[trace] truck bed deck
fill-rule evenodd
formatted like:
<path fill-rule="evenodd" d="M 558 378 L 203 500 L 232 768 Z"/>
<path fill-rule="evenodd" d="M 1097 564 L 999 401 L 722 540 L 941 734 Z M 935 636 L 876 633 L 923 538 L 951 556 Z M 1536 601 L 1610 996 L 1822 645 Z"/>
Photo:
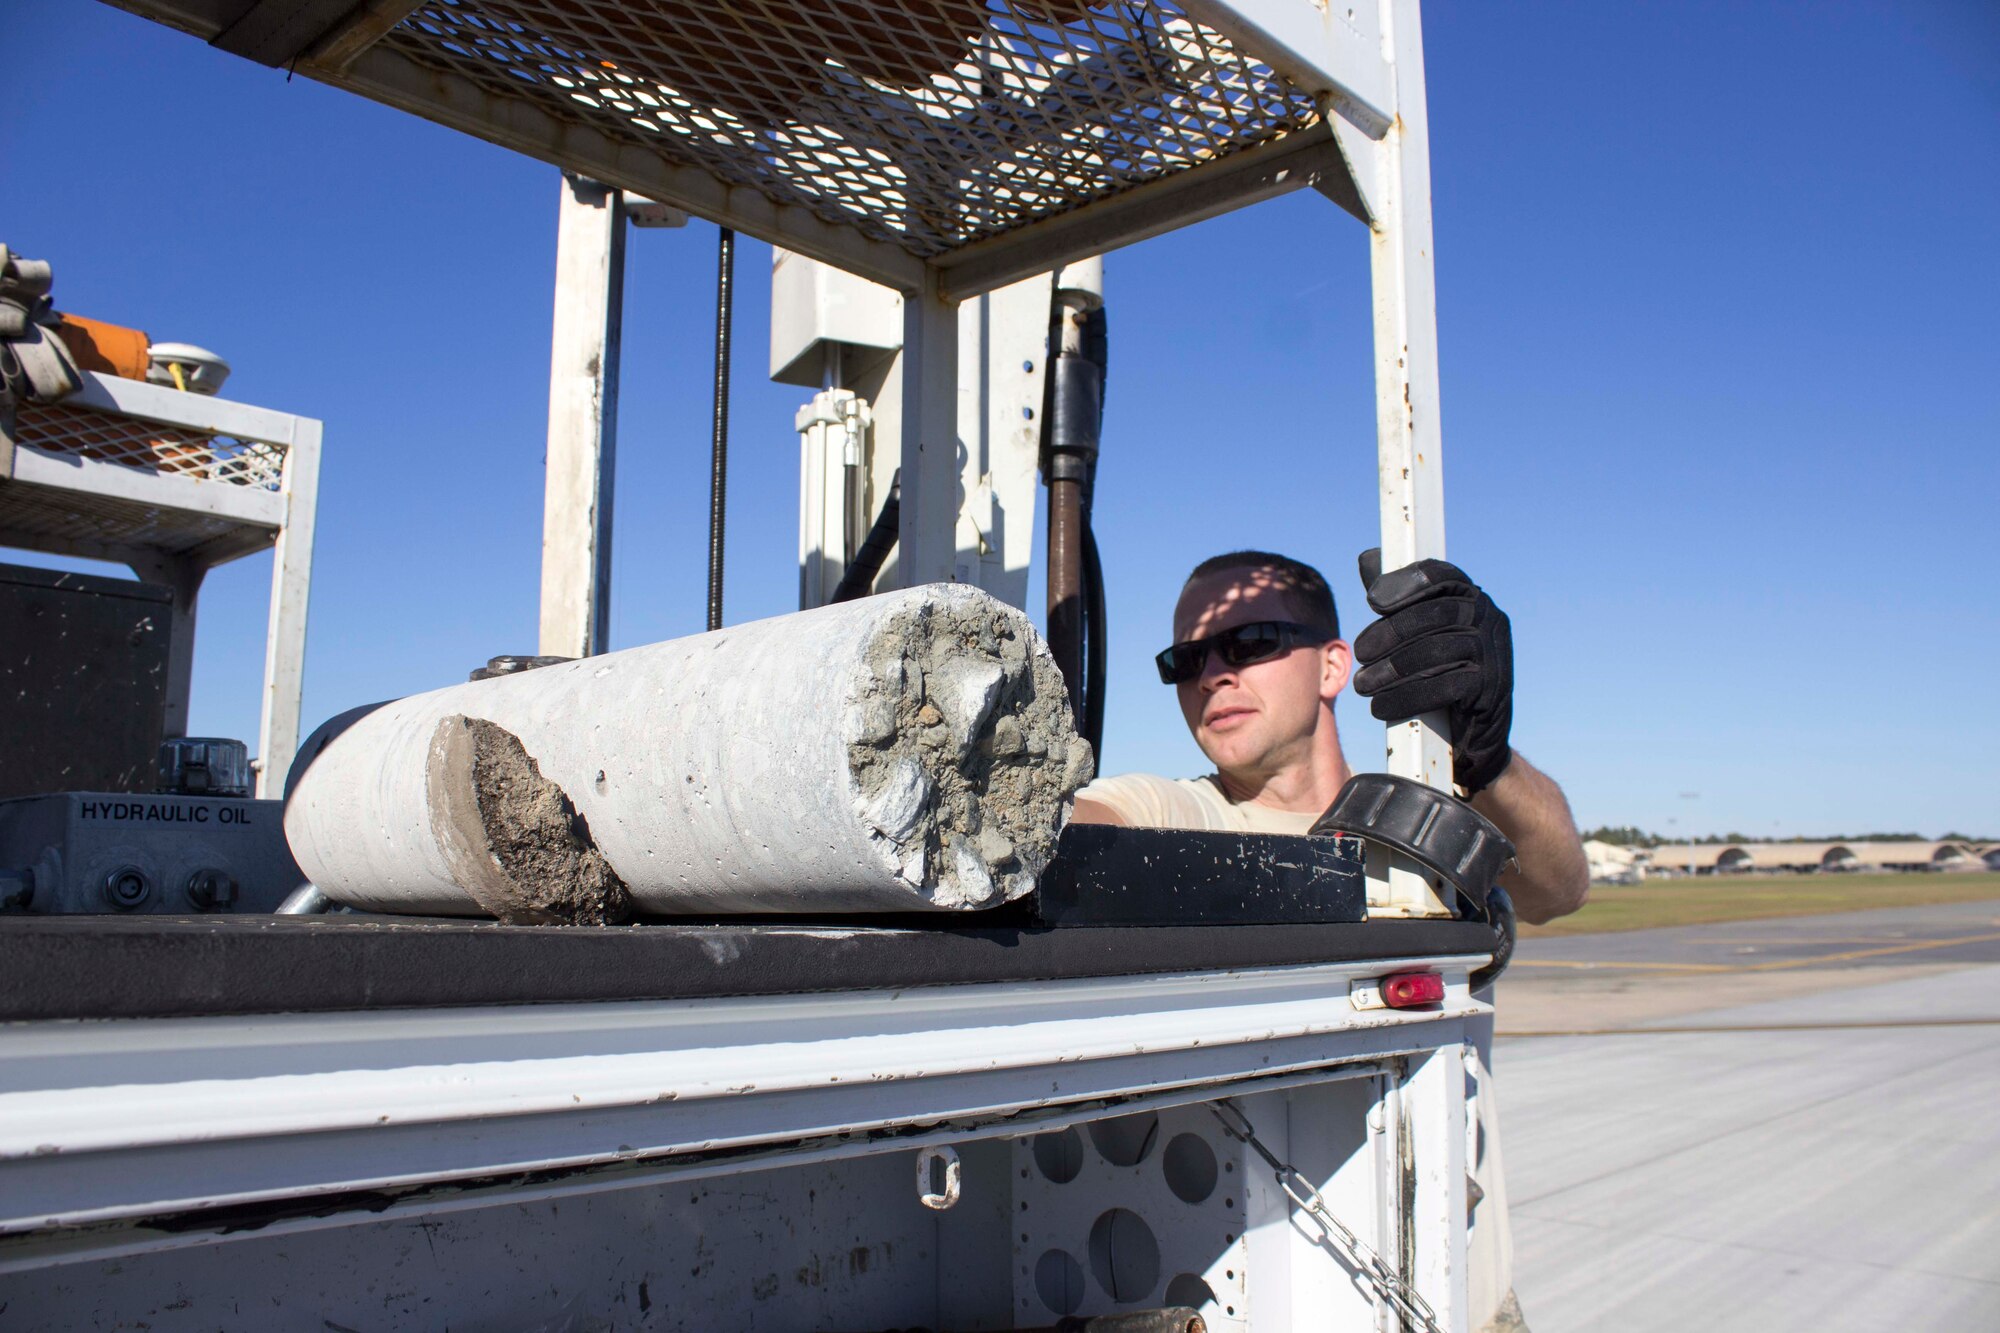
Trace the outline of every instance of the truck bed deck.
<path fill-rule="evenodd" d="M 863 920 L 648 924 L 602 928 L 507 926 L 482 921 L 372 917 L 71 916 L 0 918 L 0 1022 L 709 998 L 1235 970 L 1487 952 L 1493 936 L 1482 923 L 1430 920 L 1379 920 L 1359 923 L 1138 926 L 884 925 Z"/>

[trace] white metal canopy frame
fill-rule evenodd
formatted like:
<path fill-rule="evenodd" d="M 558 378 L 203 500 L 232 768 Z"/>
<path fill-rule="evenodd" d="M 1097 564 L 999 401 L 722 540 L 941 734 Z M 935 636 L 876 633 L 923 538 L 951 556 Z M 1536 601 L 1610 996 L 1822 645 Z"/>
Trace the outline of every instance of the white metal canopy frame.
<path fill-rule="evenodd" d="M 320 79 L 854 272 L 905 293 L 899 576 L 905 584 L 953 579 L 956 512 L 955 301 L 1261 199 L 1310 185 L 1368 223 L 1372 238 L 1383 568 L 1444 554 L 1426 103 L 1418 0 L 1197 0 L 1089 5 L 1082 0 L 744 0 L 731 6 L 628 0 L 114 0 L 229 51 Z M 1438 718 L 1392 728 L 1389 770 L 1446 787 L 1450 751 Z M 1428 894 L 1399 871 L 1393 901 L 1415 904 Z"/>
<path fill-rule="evenodd" d="M 298 745 L 304 653 L 322 428 L 317 420 L 134 380 L 83 371 L 81 391 L 54 404 L 23 404 L 12 465 L 0 470 L 0 545 L 127 564 L 143 579 L 170 587 L 174 597 L 165 718 L 168 736 L 186 734 L 198 594 L 208 569 L 266 548 L 274 551 L 258 749 L 258 795 L 279 793 Z"/>

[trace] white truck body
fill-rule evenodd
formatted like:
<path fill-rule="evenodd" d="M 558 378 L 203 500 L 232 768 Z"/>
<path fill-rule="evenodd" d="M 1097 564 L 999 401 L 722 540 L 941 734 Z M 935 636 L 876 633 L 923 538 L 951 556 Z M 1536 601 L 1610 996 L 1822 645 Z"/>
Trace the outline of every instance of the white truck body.
<path fill-rule="evenodd" d="M 0 1321 L 25 1327 L 1003 1329 L 1186 1305 L 1217 1329 L 1467 1330 L 1468 1052 L 1488 1009 L 1468 989 L 1490 938 L 1482 925 L 1444 920 L 1436 888 L 1411 862 L 1371 851 L 1368 921 L 1001 930 L 766 924 L 643 926 L 598 932 L 374 919 L 4 918 L 12 976 L 0 983 Z M 893 4 L 836 6 L 769 26 L 769 63 L 711 80 L 754 6 L 691 7 L 671 20 L 638 9 L 520 0 L 498 21 L 476 3 L 116 0 L 204 40 L 535 155 L 614 190 L 680 208 L 884 285 L 901 299 L 896 364 L 874 384 L 873 423 L 902 478 L 896 579 L 1026 586 L 1018 541 L 990 541 L 994 514 L 1024 507 L 1025 476 L 1001 418 L 973 422 L 995 453 L 960 459 L 961 304 L 1089 257 L 1230 208 L 1310 186 L 1366 224 L 1373 258 L 1381 544 L 1388 569 L 1443 552 L 1441 453 L 1420 18 L 1415 0 L 1327 8 L 1310 0 L 1201 0 L 1089 10 L 999 1 L 927 27 Z M 602 253 L 566 256 L 553 403 L 543 640 L 595 651 L 602 645 L 615 394 L 615 226 L 596 228 Z M 856 516 L 802 461 L 802 599 L 825 599 L 832 528 Z M 1436 717 L 1393 728 L 1390 771 L 1445 787 L 1450 749 Z M 1442 1002 L 1407 1011 L 1381 1007 L 1382 977 L 1409 971 L 1442 977 Z M 821 30 L 879 20 L 880 49 L 824 51 Z M 911 84 L 898 62 L 943 54 L 942 68 Z M 804 104 L 823 124 L 759 126 Z M 680 91 L 641 72 L 651 58 L 679 70 Z M 821 100 L 799 104 L 786 80 L 820 80 Z M 1036 392 L 1029 366 L 999 397 Z M 995 365 L 1006 331 L 972 358 Z"/>
<path fill-rule="evenodd" d="M 1320 1190 L 1332 1212 L 1428 1302 L 1441 1329 L 1464 1328 L 1465 1024 L 1485 1009 L 1466 992 L 1466 956 L 1445 956 L 1130 976 L 665 1001 L 13 1023 L 0 1033 L 0 1305 L 24 1327 L 489 1328 L 1001 1329 L 1167 1304 L 1201 1305 L 1211 1328 L 1396 1328 L 1384 1299 L 1209 1108 L 1229 1097 L 1270 1149 Z M 1446 1002 L 1418 1013 L 1353 1007 L 1356 983 L 1412 968 L 1443 971 Z M 942 1145 L 963 1163 L 953 1207 L 921 1203 L 920 1153 Z"/>

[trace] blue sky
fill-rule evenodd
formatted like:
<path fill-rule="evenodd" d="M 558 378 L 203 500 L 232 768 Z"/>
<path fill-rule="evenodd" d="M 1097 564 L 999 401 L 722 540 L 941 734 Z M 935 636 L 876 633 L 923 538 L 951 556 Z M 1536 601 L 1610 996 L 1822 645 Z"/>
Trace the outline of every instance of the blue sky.
<path fill-rule="evenodd" d="M 1513 616 L 1518 656 L 1516 744 L 1566 785 L 1581 823 L 1773 834 L 1889 828 L 2000 834 L 2000 616 L 1993 589 L 2000 558 L 2000 9 L 1971 0 L 1876 4 L 1493 5 L 1433 0 L 1427 15 L 1450 550 Z M 556 184 L 553 168 L 237 58 L 108 7 L 79 2 L 9 6 L 10 94 L 0 127 L 0 240 L 56 264 L 58 306 L 214 348 L 235 364 L 229 395 L 327 422 L 305 706 L 308 718 L 454 681 L 489 655 L 534 648 Z M 1099 501 L 1113 637 L 1106 770 L 1199 771 L 1202 762 L 1150 668 L 1182 573 L 1201 556 L 1244 544 L 1274 547 L 1323 565 L 1353 633 L 1364 620 L 1352 558 L 1375 537 L 1366 235 L 1311 194 L 1270 203 L 1121 251 L 1108 261 L 1113 360 Z M 631 237 L 614 570 L 614 647 L 696 632 L 703 626 L 712 227 Z M 790 610 L 795 599 L 796 389 L 767 382 L 768 248 L 740 247 L 727 611 L 732 621 Z M 270 562 L 254 557 L 213 573 L 203 602 L 193 723 L 199 733 L 253 736 Z M 1355 700 L 1339 714 L 1356 765 L 1379 766 L 1380 731 Z"/>

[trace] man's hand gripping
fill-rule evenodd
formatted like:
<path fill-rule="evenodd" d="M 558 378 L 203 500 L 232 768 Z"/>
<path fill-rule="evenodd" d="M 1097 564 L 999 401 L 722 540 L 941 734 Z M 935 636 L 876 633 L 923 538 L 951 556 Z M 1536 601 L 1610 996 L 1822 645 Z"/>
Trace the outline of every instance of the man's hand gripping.
<path fill-rule="evenodd" d="M 1370 698 L 1373 717 L 1394 723 L 1441 709 L 1449 714 L 1455 783 L 1469 796 L 1488 788 L 1506 770 L 1512 757 L 1509 739 L 1512 716 L 1513 664 L 1509 619 L 1461 569 L 1445 561 L 1427 559 L 1383 574 L 1380 548 L 1371 548 L 1360 556 L 1360 573 L 1370 607 L 1380 616 L 1352 644 L 1360 668 L 1353 681 L 1357 693 Z"/>

